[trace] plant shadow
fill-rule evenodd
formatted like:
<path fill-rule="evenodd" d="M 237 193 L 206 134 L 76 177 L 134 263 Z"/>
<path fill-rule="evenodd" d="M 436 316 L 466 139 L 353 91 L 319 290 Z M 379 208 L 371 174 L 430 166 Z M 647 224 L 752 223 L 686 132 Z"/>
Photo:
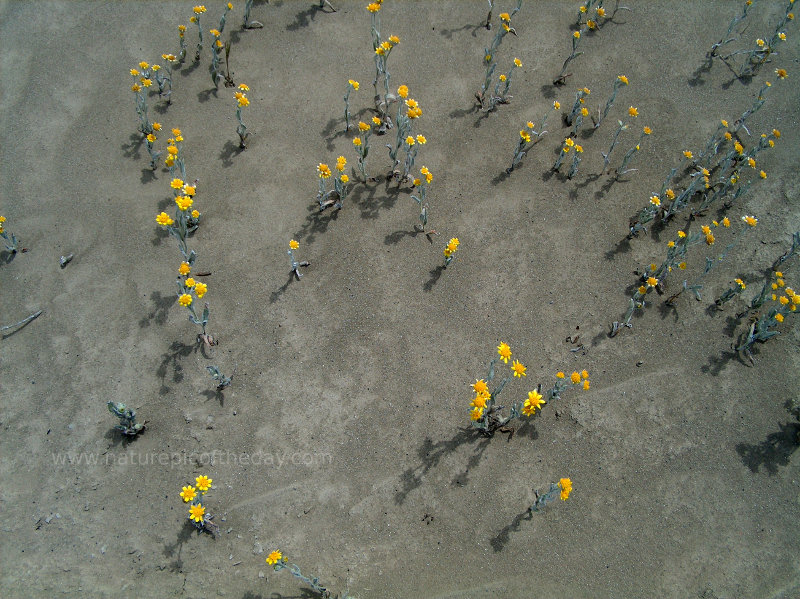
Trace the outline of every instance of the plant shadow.
<path fill-rule="evenodd" d="M 472 427 L 459 428 L 457 433 L 449 439 L 434 443 L 430 438 L 426 438 L 417 452 L 420 462 L 418 466 L 405 470 L 401 476 L 402 489 L 395 494 L 395 504 L 402 505 L 410 493 L 422 485 L 425 476 L 432 468 L 436 467 L 443 458 L 454 452 L 462 445 L 472 443 L 476 445 L 474 454 L 470 456 L 466 470 L 455 477 L 454 481 L 459 484 L 467 480 L 468 469 L 477 465 L 492 439 L 481 434 L 479 430 Z"/>
<path fill-rule="evenodd" d="M 150 295 L 150 300 L 154 306 L 153 311 L 139 321 L 140 328 L 144 328 L 150 325 L 151 321 L 159 325 L 164 325 L 168 319 L 168 312 L 177 299 L 175 295 L 164 296 L 158 291 L 153 291 Z"/>
<path fill-rule="evenodd" d="M 159 391 L 160 396 L 166 395 L 171 389 L 166 383 L 167 375 L 171 366 L 172 373 L 171 381 L 176 384 L 183 381 L 183 367 L 180 362 L 182 358 L 187 357 L 198 350 L 198 344 L 191 345 L 187 345 L 179 341 L 175 341 L 170 346 L 169 350 L 161 356 L 162 360 L 156 372 L 157 376 L 162 381 L 162 385 Z"/>
<path fill-rule="evenodd" d="M 768 435 L 765 440 L 757 444 L 740 443 L 735 446 L 736 450 L 745 466 L 749 468 L 751 472 L 758 473 L 763 468 L 768 475 L 774 475 L 778 473 L 779 467 L 789 465 L 790 459 L 798 446 L 798 435 L 800 431 L 800 425 L 796 422 L 790 422 L 779 425 L 779 430 Z"/>

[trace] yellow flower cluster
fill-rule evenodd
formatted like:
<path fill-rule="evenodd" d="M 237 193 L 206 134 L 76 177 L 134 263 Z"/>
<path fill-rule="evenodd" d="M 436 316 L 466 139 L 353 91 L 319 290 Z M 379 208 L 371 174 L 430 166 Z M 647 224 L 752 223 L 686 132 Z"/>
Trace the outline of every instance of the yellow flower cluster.
<path fill-rule="evenodd" d="M 336 168 L 339 172 L 343 171 L 346 165 L 347 161 L 345 157 L 340 155 L 337 159 Z"/>
<path fill-rule="evenodd" d="M 283 556 L 280 550 L 275 550 L 268 555 L 266 559 L 266 563 L 273 566 L 283 559 Z"/>
<path fill-rule="evenodd" d="M 427 183 L 430 184 L 432 183 L 433 176 L 432 172 L 426 167 L 424 166 L 420 169 L 420 173 L 425 177 Z M 456 240 L 456 245 L 458 242 L 456 238 Z"/>
<path fill-rule="evenodd" d="M 448 243 L 444 251 L 445 258 L 450 258 L 457 250 L 460 243 L 458 238 L 451 238 Z"/>
<path fill-rule="evenodd" d="M 328 179 L 331 175 L 331 171 L 328 165 L 324 163 L 319 163 L 317 167 L 318 176 L 322 179 Z"/>
<path fill-rule="evenodd" d="M 249 106 L 250 102 L 245 93 L 251 89 L 245 84 L 240 84 L 238 87 L 239 91 L 234 93 L 234 97 L 237 101 L 239 107 L 245 107 Z"/>
<path fill-rule="evenodd" d="M 572 490 L 572 483 L 571 479 L 567 478 L 561 478 L 558 485 L 561 490 L 560 497 L 563 501 L 567 500 Z"/>
<path fill-rule="evenodd" d="M 541 409 L 541 406 L 547 403 L 543 400 L 543 396 L 535 390 L 528 392 L 528 397 L 523 404 L 522 411 L 523 415 L 530 417 L 534 414 L 536 409 Z"/>
<path fill-rule="evenodd" d="M 405 100 L 405 103 L 408 109 L 407 114 L 408 118 L 415 119 L 422 115 L 422 110 L 417 101 L 411 98 Z"/>

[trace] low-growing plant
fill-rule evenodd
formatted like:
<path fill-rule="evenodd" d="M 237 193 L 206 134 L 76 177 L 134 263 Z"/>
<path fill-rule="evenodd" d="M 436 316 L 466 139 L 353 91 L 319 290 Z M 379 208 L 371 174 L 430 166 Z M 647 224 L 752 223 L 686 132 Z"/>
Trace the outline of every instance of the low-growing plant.
<path fill-rule="evenodd" d="M 201 532 L 206 532 L 214 536 L 219 535 L 219 526 L 213 522 L 213 516 L 202 503 L 201 499 L 212 487 L 213 479 L 209 478 L 205 475 L 201 475 L 196 477 L 194 485 L 188 484 L 182 488 L 180 495 L 184 503 L 189 503 L 189 509 L 188 520 Z"/>
<path fill-rule="evenodd" d="M 114 429 L 119 431 L 125 435 L 133 437 L 144 431 L 146 427 L 146 423 L 137 423 L 135 410 L 129 408 L 123 403 L 119 403 L 110 401 L 106 403 L 109 411 L 119 419 L 119 423 L 114 426 Z"/>
<path fill-rule="evenodd" d="M 570 478 L 561 478 L 558 483 L 551 483 L 549 490 L 543 494 L 539 494 L 538 489 L 535 493 L 536 497 L 535 501 L 529 508 L 528 512 L 534 512 L 538 511 L 558 496 L 563 501 L 567 500 L 572 490 L 572 482 Z"/>
<path fill-rule="evenodd" d="M 348 160 L 343 156 L 339 156 L 335 167 L 336 173 L 334 176 L 328 164 L 320 163 L 317 167 L 319 182 L 319 188 L 317 196 L 317 200 L 320 207 L 320 212 L 332 206 L 340 209 L 349 192 L 349 176 L 343 172 Z M 328 191 L 326 181 L 330 179 L 333 179 L 333 188 Z"/>
<path fill-rule="evenodd" d="M 245 92 L 251 91 L 250 90 L 249 86 L 243 83 L 238 86 L 239 91 L 235 92 L 234 96 L 237 101 L 237 105 L 236 116 L 238 123 L 236 131 L 240 139 L 240 143 L 239 147 L 242 149 L 246 149 L 246 143 L 249 136 L 249 133 L 247 128 L 243 121 L 242 114 L 242 109 L 250 104 Z"/>
<path fill-rule="evenodd" d="M 321 584 L 318 576 L 309 577 L 303 574 L 299 566 L 295 564 L 289 564 L 288 559 L 280 550 L 273 550 L 267 557 L 265 561 L 269 565 L 273 567 L 274 571 L 278 572 L 284 569 L 288 569 L 291 574 L 305 584 L 311 587 L 318 596 L 324 599 L 330 599 L 334 596 L 331 591 Z M 341 599 L 353 599 L 345 593 L 341 595 Z"/>
<path fill-rule="evenodd" d="M 10 233 L 5 230 L 6 217 L 0 215 L 0 236 L 4 239 L 6 250 L 15 255 L 19 250 L 19 241 L 14 233 Z"/>
<path fill-rule="evenodd" d="M 542 395 L 540 384 L 536 390 L 530 391 L 526 400 L 511 403 L 508 415 L 503 415 L 504 406 L 498 404 L 498 397 L 508 383 L 514 378 L 522 378 L 527 376 L 526 367 L 517 360 L 513 360 L 510 368 L 511 373 L 491 388 L 496 375 L 495 366 L 500 360 L 507 365 L 512 356 L 511 348 L 504 341 L 497 348 L 499 355 L 490 362 L 486 379 L 479 379 L 471 386 L 476 395 L 470 404 L 470 418 L 474 427 L 484 435 L 490 437 L 498 431 L 513 435 L 513 429 L 507 425 L 514 419 L 526 419 L 531 417 L 547 403 L 560 398 L 562 393 L 571 386 L 580 385 L 586 390 L 590 389 L 589 374 L 586 370 L 573 372 L 568 379 L 563 372 L 557 372 L 555 384 Z"/>
<path fill-rule="evenodd" d="M 300 267 L 307 267 L 311 264 L 307 261 L 298 261 L 295 256 L 294 251 L 299 248 L 299 243 L 295 239 L 290 240 L 288 254 L 290 258 L 291 264 L 291 270 L 295 275 L 298 281 L 302 277 L 302 273 L 300 273 Z"/>

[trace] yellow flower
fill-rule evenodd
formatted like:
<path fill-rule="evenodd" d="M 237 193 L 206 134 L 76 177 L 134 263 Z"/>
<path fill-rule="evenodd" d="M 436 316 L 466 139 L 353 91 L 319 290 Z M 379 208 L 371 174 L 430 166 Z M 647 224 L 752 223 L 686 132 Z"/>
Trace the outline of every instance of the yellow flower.
<path fill-rule="evenodd" d="M 346 183 L 349 182 L 349 178 L 346 174 L 342 174 L 340 178 L 340 179 L 342 183 Z"/>
<path fill-rule="evenodd" d="M 379 46 L 375 50 L 375 54 L 382 56 L 385 55 L 385 51 L 384 48 Z"/>
<path fill-rule="evenodd" d="M 175 202 L 181 211 L 185 211 L 189 209 L 192 205 L 194 201 L 189 197 L 180 195 L 175 197 Z"/>
<path fill-rule="evenodd" d="M 776 74 L 781 80 L 786 79 L 788 75 L 786 70 L 781 68 L 775 69 Z"/>
<path fill-rule="evenodd" d="M 408 91 L 408 87 L 405 85 L 400 85 L 397 91 L 398 96 L 404 99 L 407 98 L 409 92 Z"/>
<path fill-rule="evenodd" d="M 521 363 L 516 360 L 514 360 L 511 367 L 514 372 L 514 377 L 518 377 L 521 378 L 526 375 L 526 367 Z"/>
<path fill-rule="evenodd" d="M 499 77 L 500 82 L 505 82 L 506 80 L 507 79 L 505 74 L 501 74 Z"/>
<path fill-rule="evenodd" d="M 228 10 L 232 10 L 233 8 L 233 4 L 230 2 L 228 2 L 226 6 L 227 6 Z"/>
<path fill-rule="evenodd" d="M 170 156 L 171 157 L 178 154 L 178 150 L 177 146 L 171 145 L 167 147 L 167 151 Z"/>
<path fill-rule="evenodd" d="M 358 124 L 359 130 L 362 131 L 366 131 L 370 130 L 370 125 L 367 124 L 362 121 L 361 120 Z"/>
<path fill-rule="evenodd" d="M 409 135 L 405 140 L 405 143 L 410 147 L 414 145 L 415 144 L 415 140 L 413 136 Z"/>
<path fill-rule="evenodd" d="M 238 98 L 238 106 L 241 107 L 245 107 L 249 106 L 250 102 L 249 100 L 246 96 L 242 95 L 242 96 Z"/>
<path fill-rule="evenodd" d="M 576 371 L 575 371 L 570 375 L 570 379 L 573 384 L 577 384 L 580 383 L 581 379 L 581 374 Z"/>
<path fill-rule="evenodd" d="M 781 39 L 783 41 L 787 40 L 786 39 L 786 35 L 784 32 L 780 32 L 779 35 L 779 39 Z"/>
<path fill-rule="evenodd" d="M 195 14 L 200 14 L 205 13 L 207 9 L 204 5 L 198 5 L 193 7 L 193 10 Z"/>
<path fill-rule="evenodd" d="M 179 298 L 179 304 L 182 306 L 187 307 L 191 305 L 193 300 L 192 296 L 188 294 L 182 294 Z"/>
<path fill-rule="evenodd" d="M 413 181 L 413 185 L 416 187 L 417 187 L 421 184 L 421 180 L 419 178 L 415 178 Z"/>
<path fill-rule="evenodd" d="M 485 409 L 488 401 L 491 397 L 489 391 L 477 394 L 476 396 L 470 404 L 470 406 L 475 407 L 482 409 Z"/>
<path fill-rule="evenodd" d="M 393 45 L 395 45 L 399 43 L 400 42 L 400 38 L 398 36 L 394 35 L 390 35 L 389 38 L 389 42 Z"/>
<path fill-rule="evenodd" d="M 421 146 L 422 145 L 426 144 L 427 140 L 424 135 L 417 135 L 416 138 L 417 144 L 418 142 Z"/>
<path fill-rule="evenodd" d="M 186 31 L 186 26 L 184 25 L 179 25 L 178 28 L 179 32 L 182 33 Z"/>
<path fill-rule="evenodd" d="M 628 112 L 629 116 L 633 117 L 637 117 L 638 115 L 638 109 L 632 106 L 630 106 L 628 110 Z"/>
<path fill-rule="evenodd" d="M 525 143 L 529 143 L 531 139 L 529 133 L 524 130 L 520 130 L 519 134 L 521 138 Z"/>
<path fill-rule="evenodd" d="M 565 378 L 565 374 L 564 373 L 559 371 L 559 372 L 556 373 L 556 377 L 560 379 L 564 379 Z"/>
<path fill-rule="evenodd" d="M 591 93 L 589 88 L 585 87 L 581 89 L 582 90 L 584 94 L 589 95 Z"/>
<path fill-rule="evenodd" d="M 649 287 L 655 287 L 659 284 L 657 283 L 659 282 L 657 278 L 651 276 L 647 278 L 646 282 Z"/>
<path fill-rule="evenodd" d="M 654 206 L 659 207 L 661 203 L 661 202 L 658 196 L 654 195 L 650 197 L 650 203 Z"/>
<path fill-rule="evenodd" d="M 162 128 L 161 124 L 157 122 L 153 122 L 152 125 L 153 129 L 156 131 L 160 131 Z"/>
<path fill-rule="evenodd" d="M 269 565 L 273 565 L 280 561 L 283 557 L 281 552 L 276 550 L 271 552 L 266 559 L 266 563 Z"/>
<path fill-rule="evenodd" d="M 581 371 L 581 375 L 583 379 L 587 379 L 589 378 L 589 374 L 587 370 L 585 370 L 585 369 Z"/>
<path fill-rule="evenodd" d="M 581 145 L 576 144 L 575 147 L 575 151 L 578 153 L 582 153 L 583 151 L 583 149 Z"/>
<path fill-rule="evenodd" d="M 510 17 L 509 14 L 504 12 L 499 15 L 499 17 L 501 20 L 502 21 L 508 22 L 510 21 Z"/>
<path fill-rule="evenodd" d="M 765 179 L 767 178 L 767 173 L 766 175 L 765 171 L 761 170 L 759 174 L 760 178 Z"/>
<path fill-rule="evenodd" d="M 477 421 L 481 419 L 483 415 L 483 408 L 477 407 L 476 405 L 471 411 L 470 416 L 472 421 Z"/>
<path fill-rule="evenodd" d="M 684 262 L 682 262 L 678 265 L 681 270 L 685 270 L 686 268 L 686 263 Z"/>
<path fill-rule="evenodd" d="M 183 499 L 185 503 L 193 500 L 196 495 L 196 490 L 191 486 L 184 486 L 181 491 L 180 495 Z"/>
<path fill-rule="evenodd" d="M 583 389 L 585 390 L 589 390 L 590 388 L 590 382 L 589 380 L 585 380 L 583 383 Z"/>
<path fill-rule="evenodd" d="M 341 172 L 342 171 L 343 171 L 346 165 L 347 161 L 345 157 L 340 155 L 337 159 L 336 169 Z"/>
<path fill-rule="evenodd" d="M 360 138 L 354 138 L 352 141 L 353 144 L 358 147 L 359 146 L 360 146 L 362 142 Z"/>
<path fill-rule="evenodd" d="M 559 481 L 558 485 L 561 490 L 560 497 L 563 500 L 567 500 L 572 490 L 572 481 L 568 478 L 563 478 Z"/>
<path fill-rule="evenodd" d="M 605 15 L 605 9 L 601 7 L 596 8 L 597 17 L 604 17 Z"/>
<path fill-rule="evenodd" d="M 789 303 L 789 299 L 785 296 L 781 296 L 778 301 L 781 305 L 785 305 Z"/>
<path fill-rule="evenodd" d="M 351 87 L 355 90 L 357 91 L 359 88 L 359 82 L 351 79 L 349 79 L 348 82 Z"/>
<path fill-rule="evenodd" d="M 459 238 L 451 238 L 448 243 L 447 245 L 447 249 L 451 254 L 457 250 L 460 243 L 458 239 Z"/>
<path fill-rule="evenodd" d="M 129 70 L 131 76 L 139 76 L 140 72 L 137 69 L 133 68 Z"/>
<path fill-rule="evenodd" d="M 293 239 L 289 241 L 290 249 L 295 250 L 299 248 L 299 242 L 297 242 L 297 241 Z"/>
<path fill-rule="evenodd" d="M 154 134 L 150 133 L 151 134 L 148 134 L 146 138 L 148 142 L 152 144 L 153 143 L 157 140 L 156 136 Z"/>
<path fill-rule="evenodd" d="M 746 286 L 742 279 L 737 278 L 733 281 L 743 290 L 747 287 Z"/>
<path fill-rule="evenodd" d="M 650 135 L 652 132 L 651 128 L 647 126 L 646 125 L 643 129 L 643 133 L 646 135 Z"/>
<path fill-rule="evenodd" d="M 194 287 L 195 292 L 198 298 L 202 298 L 205 294 L 207 291 L 207 285 L 204 283 L 198 282 Z"/>
<path fill-rule="evenodd" d="M 566 138 L 564 144 L 565 142 L 565 146 L 569 147 L 573 147 L 574 145 L 574 140 L 573 142 L 572 138 Z"/>
<path fill-rule="evenodd" d="M 197 21 L 197 17 L 195 16 L 190 17 L 190 23 L 196 23 Z M 181 36 L 182 38 L 182 35 Z"/>
<path fill-rule="evenodd" d="M 530 403 L 534 408 L 540 409 L 542 404 L 543 406 L 547 402 L 543 400 L 543 396 L 535 390 L 528 392 L 528 398 L 525 403 Z"/>
<path fill-rule="evenodd" d="M 776 315 L 775 313 L 775 318 L 779 323 L 784 321 L 784 317 L 783 314 L 779 313 L 777 313 Z"/>
<path fill-rule="evenodd" d="M 325 179 L 329 178 L 331 175 L 331 171 L 328 165 L 324 163 L 319 163 L 317 167 L 318 174 L 320 178 Z"/>
<path fill-rule="evenodd" d="M 710 228 L 708 225 L 703 225 L 701 228 L 701 232 L 702 230 L 703 234 L 708 235 L 710 232 Z"/>
<path fill-rule="evenodd" d="M 686 237 L 686 233 L 683 231 L 681 230 L 677 232 L 678 237 L 680 238 L 684 238 Z"/>
<path fill-rule="evenodd" d="M 715 238 L 713 234 L 709 233 L 708 235 L 707 233 L 705 240 L 708 245 L 712 245 L 715 241 Z"/>
<path fill-rule="evenodd" d="M 536 409 L 541 409 L 541 406 L 547 403 L 543 400 L 543 396 L 535 390 L 528 392 L 528 397 L 524 402 L 522 411 L 523 415 L 528 416 L 533 415 Z"/>
<path fill-rule="evenodd" d="M 179 274 L 184 276 L 189 274 L 191 270 L 191 268 L 187 261 L 186 263 L 184 260 L 179 267 Z"/>
<path fill-rule="evenodd" d="M 216 29 L 210 29 L 209 32 L 215 37 L 219 37 L 220 35 L 220 31 Z"/>
<path fill-rule="evenodd" d="M 190 510 L 189 519 L 198 523 L 202 522 L 204 518 L 205 508 L 200 504 L 190 506 Z"/>
<path fill-rule="evenodd" d="M 743 148 L 742 144 L 738 141 L 737 140 L 734 144 L 734 147 L 737 153 L 741 155 L 743 152 Z"/>
<path fill-rule="evenodd" d="M 532 130 L 534 127 L 534 123 L 532 121 L 528 121 L 526 124 L 527 127 Z"/>
<path fill-rule="evenodd" d="M 640 295 L 645 295 L 647 292 L 647 287 L 643 285 L 640 285 L 637 290 Z"/>
<path fill-rule="evenodd" d="M 624 75 L 620 75 L 616 78 L 620 81 L 626 85 L 630 84 L 629 83 L 628 78 Z"/>
<path fill-rule="evenodd" d="M 211 487 L 213 480 L 204 475 L 196 477 L 196 484 L 198 489 L 205 492 Z"/>
<path fill-rule="evenodd" d="M 756 218 L 752 216 L 744 215 L 746 216 L 742 216 L 742 220 L 746 223 L 752 227 L 756 226 L 758 222 L 757 218 Z"/>
<path fill-rule="evenodd" d="M 580 32 L 581 31 L 575 31 L 573 34 L 573 38 L 575 39 L 579 39 L 581 35 Z"/>
<path fill-rule="evenodd" d="M 597 27 L 597 26 L 596 22 L 591 19 L 588 19 L 586 25 L 587 23 L 587 27 L 591 30 L 595 30 Z"/>
<path fill-rule="evenodd" d="M 676 198 L 674 191 L 670 188 L 669 188 L 665 191 L 665 195 L 666 195 L 668 199 L 673 200 Z"/>
<path fill-rule="evenodd" d="M 392 47 L 392 45 L 388 42 L 382 42 L 381 44 L 381 48 L 388 52 Z"/>
<path fill-rule="evenodd" d="M 181 189 L 184 185 L 184 181 L 178 178 L 174 178 L 171 182 L 170 184 L 171 188 L 176 189 Z"/>
<path fill-rule="evenodd" d="M 501 342 L 497 349 L 501 359 L 507 364 L 510 357 L 511 357 L 512 353 L 509 346 L 505 342 Z"/>
<path fill-rule="evenodd" d="M 173 224 L 174 222 L 166 212 L 163 212 L 156 216 L 156 220 L 159 225 L 168 226 Z"/>
<path fill-rule="evenodd" d="M 555 101 L 553 103 L 553 107 L 555 110 L 559 110 L 561 106 L 560 103 L 561 102 Z"/>
<path fill-rule="evenodd" d="M 521 67 L 522 65 L 522 64 L 521 60 L 515 57 L 514 60 L 514 65 L 517 67 Z"/>
<path fill-rule="evenodd" d="M 584 117 L 588 116 L 589 112 L 587 108 L 583 107 L 582 106 L 580 111 L 582 116 Z"/>
<path fill-rule="evenodd" d="M 684 157 L 688 159 L 692 159 L 693 158 L 693 154 L 692 152 L 688 150 L 684 150 L 683 153 Z"/>
<path fill-rule="evenodd" d="M 185 286 L 190 288 L 195 286 L 196 285 L 196 281 L 192 278 L 190 277 L 185 280 Z"/>
<path fill-rule="evenodd" d="M 668 245 L 669 248 L 671 248 L 675 247 L 675 242 L 670 240 L 667 245 Z"/>
<path fill-rule="evenodd" d="M 380 3 L 371 3 L 366 7 L 368 11 L 372 13 L 376 13 L 380 10 L 381 6 Z"/>
<path fill-rule="evenodd" d="M 471 385 L 474 391 L 479 394 L 483 393 L 488 392 L 488 385 L 483 379 L 479 379 L 475 383 Z"/>
<path fill-rule="evenodd" d="M 134 84 L 131 86 L 131 90 L 134 92 L 139 92 L 141 88 L 138 84 Z"/>
<path fill-rule="evenodd" d="M 765 46 L 765 42 L 763 39 L 759 38 L 755 41 L 758 46 L 763 48 Z"/>
<path fill-rule="evenodd" d="M 373 124 L 378 125 L 382 124 L 381 123 L 381 119 L 379 117 L 375 116 L 371 118 L 373 119 L 372 120 Z"/>

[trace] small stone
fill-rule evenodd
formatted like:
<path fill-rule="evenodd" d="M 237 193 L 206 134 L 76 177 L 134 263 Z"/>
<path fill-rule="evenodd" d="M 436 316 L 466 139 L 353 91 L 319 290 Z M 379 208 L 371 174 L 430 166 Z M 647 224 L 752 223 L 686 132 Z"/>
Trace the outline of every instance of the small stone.
<path fill-rule="evenodd" d="M 259 571 L 258 576 L 260 579 L 264 579 L 265 577 L 265 573 L 263 571 Z"/>

